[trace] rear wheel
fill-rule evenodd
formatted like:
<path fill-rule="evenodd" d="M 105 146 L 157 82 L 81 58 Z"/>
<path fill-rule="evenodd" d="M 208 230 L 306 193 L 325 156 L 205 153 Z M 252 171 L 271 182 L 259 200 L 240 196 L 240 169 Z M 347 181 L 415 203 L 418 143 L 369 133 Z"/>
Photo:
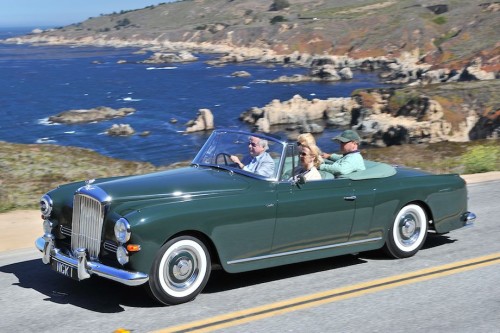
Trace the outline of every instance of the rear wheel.
<path fill-rule="evenodd" d="M 403 258 L 410 257 L 417 253 L 423 245 L 427 236 L 427 231 L 428 227 L 427 222 L 428 221 L 426 213 L 419 205 L 413 204 L 409 204 L 401 209 L 397 215 L 388 233 L 385 246 L 384 248 L 387 254 L 395 258 Z"/>
<path fill-rule="evenodd" d="M 208 280 L 211 269 L 210 255 L 205 245 L 199 239 L 189 236 L 181 236 L 168 241 L 160 250 L 155 259 L 150 273 L 149 286 L 150 293 L 155 299 L 164 304 L 169 305 L 181 304 L 189 301 L 195 298 L 204 288 Z"/>

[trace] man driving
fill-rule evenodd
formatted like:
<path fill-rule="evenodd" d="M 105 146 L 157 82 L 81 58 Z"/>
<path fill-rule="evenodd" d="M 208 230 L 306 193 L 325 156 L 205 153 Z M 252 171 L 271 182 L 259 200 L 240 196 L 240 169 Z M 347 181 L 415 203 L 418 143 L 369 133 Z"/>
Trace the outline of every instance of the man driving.
<path fill-rule="evenodd" d="M 248 145 L 250 156 L 243 159 L 243 163 L 236 155 L 231 155 L 231 160 L 235 163 L 242 169 L 246 171 L 251 172 L 267 177 L 273 177 L 274 175 L 275 164 L 272 158 L 267 151 L 269 148 L 267 140 L 252 136 L 249 137 L 249 141 Z"/>

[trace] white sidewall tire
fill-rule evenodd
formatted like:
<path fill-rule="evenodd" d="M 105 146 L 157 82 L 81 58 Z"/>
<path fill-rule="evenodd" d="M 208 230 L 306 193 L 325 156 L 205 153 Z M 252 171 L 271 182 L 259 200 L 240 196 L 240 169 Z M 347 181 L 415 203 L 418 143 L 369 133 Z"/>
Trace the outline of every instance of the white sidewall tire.
<path fill-rule="evenodd" d="M 414 204 L 410 204 L 402 208 L 395 219 L 394 224 L 392 230 L 392 236 L 394 240 L 394 244 L 400 251 L 409 253 L 418 249 L 421 247 L 426 236 L 427 230 L 427 217 L 425 211 L 419 206 Z M 410 242 L 405 245 L 404 238 L 402 235 L 401 221 L 406 215 L 410 215 L 415 218 L 415 222 L 416 224 L 415 228 L 418 229 L 418 234 L 416 238 Z"/>
<path fill-rule="evenodd" d="M 182 240 L 173 244 L 167 250 L 162 257 L 160 262 L 158 275 L 161 286 L 164 291 L 171 296 L 180 298 L 185 297 L 191 294 L 200 286 L 204 279 L 206 272 L 207 265 L 206 250 L 201 247 L 197 242 L 185 239 L 187 240 Z M 198 260 L 197 269 L 197 275 L 194 282 L 186 289 L 176 290 L 171 287 L 165 276 L 168 272 L 168 262 L 170 255 L 179 249 L 183 249 L 184 248 L 189 248 L 195 251 L 197 262 Z"/>

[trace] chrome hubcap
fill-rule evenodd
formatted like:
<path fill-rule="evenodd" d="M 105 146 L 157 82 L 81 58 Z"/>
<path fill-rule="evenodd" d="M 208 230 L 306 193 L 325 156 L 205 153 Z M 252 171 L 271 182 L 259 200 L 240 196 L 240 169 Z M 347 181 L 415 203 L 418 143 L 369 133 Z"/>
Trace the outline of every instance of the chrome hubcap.
<path fill-rule="evenodd" d="M 401 230 L 403 237 L 407 238 L 411 238 L 411 237 L 415 232 L 416 228 L 416 224 L 414 220 L 407 218 L 405 219 L 404 219 L 402 228 Z"/>
<path fill-rule="evenodd" d="M 185 248 L 180 248 L 170 254 L 167 262 L 168 264 L 167 269 L 164 274 L 165 280 L 172 289 L 175 290 L 180 291 L 188 289 L 196 280 L 199 274 L 199 261 L 196 251 L 189 247 L 183 247 Z"/>
<path fill-rule="evenodd" d="M 420 227 L 421 229 L 420 223 L 418 219 L 414 214 L 409 213 L 401 217 L 400 223 L 399 234 L 399 242 L 404 246 L 411 246 L 418 239 L 420 232 Z"/>

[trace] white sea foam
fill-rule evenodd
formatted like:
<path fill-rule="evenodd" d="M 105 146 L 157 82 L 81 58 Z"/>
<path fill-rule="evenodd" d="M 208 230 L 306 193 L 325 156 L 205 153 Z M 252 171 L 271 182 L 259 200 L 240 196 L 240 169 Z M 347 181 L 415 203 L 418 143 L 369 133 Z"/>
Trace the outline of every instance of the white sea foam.
<path fill-rule="evenodd" d="M 60 125 L 61 124 L 51 122 L 50 123 L 49 118 L 41 118 L 43 119 L 38 119 L 37 124 L 41 125 L 50 126 Z"/>
<path fill-rule="evenodd" d="M 146 70 L 171 70 L 176 69 L 179 67 L 172 66 L 170 67 L 147 67 Z"/>
<path fill-rule="evenodd" d="M 141 101 L 143 99 L 135 99 L 130 97 L 126 97 L 118 100 L 121 100 L 129 102 Z"/>
<path fill-rule="evenodd" d="M 68 134 L 74 134 L 77 132 L 75 131 L 66 131 L 63 133 Z"/>
<path fill-rule="evenodd" d="M 36 140 L 36 143 L 40 144 L 47 143 L 54 143 L 58 141 L 51 139 L 47 137 L 43 137 L 45 138 L 40 138 Z"/>
<path fill-rule="evenodd" d="M 251 87 L 247 86 L 233 86 L 228 88 L 232 89 L 248 89 Z"/>

